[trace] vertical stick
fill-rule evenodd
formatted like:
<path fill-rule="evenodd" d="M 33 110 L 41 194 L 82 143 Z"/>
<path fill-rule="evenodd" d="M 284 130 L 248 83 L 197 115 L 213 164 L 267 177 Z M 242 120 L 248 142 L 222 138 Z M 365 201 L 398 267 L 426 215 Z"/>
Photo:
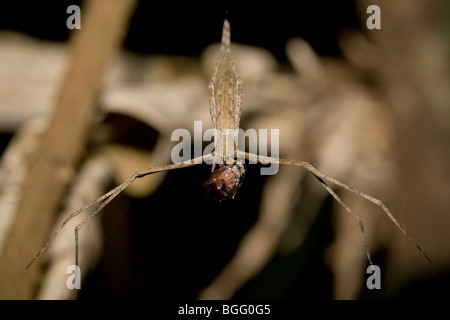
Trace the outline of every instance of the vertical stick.
<path fill-rule="evenodd" d="M 24 271 L 29 258 L 47 238 L 57 210 L 84 151 L 104 71 L 123 39 L 129 18 L 135 5 L 135 0 L 98 0 L 86 2 L 81 12 L 82 18 L 81 30 L 74 30 L 70 41 L 72 61 L 61 87 L 49 128 L 43 138 L 39 152 L 35 161 L 31 166 L 23 185 L 22 196 L 14 221 L 0 256 L 0 299 L 32 299 L 41 277 L 39 267 Z"/>

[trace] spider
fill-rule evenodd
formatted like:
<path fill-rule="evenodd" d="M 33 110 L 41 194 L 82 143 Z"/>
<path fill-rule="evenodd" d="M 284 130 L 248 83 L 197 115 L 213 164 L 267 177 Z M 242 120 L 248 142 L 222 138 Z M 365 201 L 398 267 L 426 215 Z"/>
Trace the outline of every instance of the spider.
<path fill-rule="evenodd" d="M 78 266 L 78 232 L 85 224 L 137 179 L 154 173 L 189 167 L 203 162 L 212 163 L 212 175 L 204 184 L 209 199 L 220 201 L 234 198 L 241 184 L 245 174 L 243 163 L 244 159 L 252 163 L 272 164 L 292 166 L 305 169 L 312 174 L 336 201 L 349 213 L 359 226 L 365 251 L 369 263 L 373 268 L 373 262 L 369 250 L 362 220 L 330 187 L 326 182 L 330 182 L 363 198 L 380 207 L 404 235 L 421 253 L 428 262 L 432 264 L 431 260 L 422 248 L 398 221 L 382 201 L 358 190 L 318 170 L 308 162 L 264 156 L 242 151 L 237 148 L 239 122 L 241 113 L 242 95 L 242 81 L 236 70 L 231 57 L 230 42 L 230 23 L 225 19 L 222 32 L 222 40 L 219 57 L 209 85 L 209 104 L 212 121 L 215 129 L 214 149 L 211 153 L 183 162 L 149 168 L 137 171 L 125 181 L 96 200 L 73 212 L 66 218 L 41 249 L 32 259 L 26 268 L 27 269 L 46 251 L 63 227 L 74 217 L 92 207 L 97 206 L 82 222 L 75 227 L 75 265 Z"/>

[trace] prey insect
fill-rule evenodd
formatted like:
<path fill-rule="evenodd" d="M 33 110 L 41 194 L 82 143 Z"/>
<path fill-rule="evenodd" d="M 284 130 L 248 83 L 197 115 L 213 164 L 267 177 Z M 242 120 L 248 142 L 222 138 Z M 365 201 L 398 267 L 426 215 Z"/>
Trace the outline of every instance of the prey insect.
<path fill-rule="evenodd" d="M 412 244 L 418 249 L 428 262 L 432 264 L 431 260 L 422 248 L 398 221 L 382 201 L 358 190 L 320 171 L 307 162 L 262 156 L 242 151 L 237 149 L 237 141 L 242 99 L 242 82 L 231 59 L 230 40 L 230 25 L 226 19 L 223 28 L 220 55 L 209 86 L 209 102 L 212 121 L 216 131 L 214 143 L 215 148 L 212 153 L 186 161 L 137 171 L 124 182 L 89 204 L 71 213 L 62 223 L 28 265 L 27 269 L 46 251 L 63 227 L 73 218 L 92 207 L 96 207 L 82 222 L 75 227 L 75 264 L 78 265 L 78 233 L 81 228 L 133 182 L 137 179 L 159 172 L 189 167 L 207 161 L 212 161 L 212 174 L 204 185 L 211 198 L 219 201 L 229 198 L 234 198 L 244 176 L 244 166 L 237 159 L 245 159 L 254 163 L 270 163 L 297 167 L 302 168 L 311 173 L 328 192 L 355 220 L 360 229 L 365 251 L 369 264 L 373 265 L 371 256 L 368 247 L 362 219 L 331 189 L 327 182 L 332 183 L 380 207 L 388 217 Z"/>

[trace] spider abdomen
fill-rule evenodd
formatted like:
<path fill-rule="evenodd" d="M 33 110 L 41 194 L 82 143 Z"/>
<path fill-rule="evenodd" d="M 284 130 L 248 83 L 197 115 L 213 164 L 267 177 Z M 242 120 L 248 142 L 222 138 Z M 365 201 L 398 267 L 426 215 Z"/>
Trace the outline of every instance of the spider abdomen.
<path fill-rule="evenodd" d="M 241 164 L 235 164 L 231 165 L 225 165 L 215 170 L 208 179 L 203 185 L 206 192 L 205 197 L 210 201 L 216 201 L 220 202 L 224 200 L 230 199 L 234 199 L 237 192 L 242 183 L 245 174 L 245 170 Z"/>

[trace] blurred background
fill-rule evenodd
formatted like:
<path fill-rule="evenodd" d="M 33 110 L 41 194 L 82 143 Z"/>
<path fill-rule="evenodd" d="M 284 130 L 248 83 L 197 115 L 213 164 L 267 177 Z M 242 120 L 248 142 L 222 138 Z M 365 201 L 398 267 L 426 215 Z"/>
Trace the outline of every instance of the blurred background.
<path fill-rule="evenodd" d="M 89 39 L 89 28 L 107 28 L 119 22 L 101 13 L 118 2 L 97 0 L 105 7 L 91 5 L 93 1 L 4 2 L 0 15 L 0 297 L 31 299 L 80 299 L 153 297 L 187 299 L 447 299 L 450 282 L 450 183 L 449 160 L 450 116 L 449 71 L 450 7 L 447 1 L 404 0 L 390 1 L 320 1 L 299 4 L 287 3 L 241 6 L 226 2 L 207 6 L 142 1 L 132 2 L 121 33 L 113 30 Z M 208 104 L 208 86 L 219 51 L 223 19 L 230 20 L 233 59 L 242 78 L 244 91 L 241 128 L 280 129 L 279 149 L 281 158 L 308 161 L 321 171 L 383 201 L 433 260 L 432 267 L 379 207 L 333 185 L 332 189 L 362 218 L 373 263 L 381 267 L 381 290 L 367 290 L 367 262 L 358 224 L 304 169 L 281 167 L 277 176 L 260 176 L 260 165 L 248 165 L 245 180 L 233 201 L 210 203 L 205 200 L 202 185 L 212 170 L 206 165 L 159 173 L 135 182 L 80 231 L 80 262 L 83 290 L 68 290 L 66 267 L 74 263 L 74 226 L 89 214 L 83 213 L 64 227 L 48 251 L 26 272 L 26 265 L 68 214 L 101 196 L 140 169 L 171 163 L 170 150 L 179 142 L 170 140 L 172 131 L 182 127 L 193 132 L 194 120 L 203 120 L 203 131 L 212 126 Z M 61 127 L 45 139 L 56 151 L 70 153 L 74 164 L 68 171 L 56 170 L 42 180 L 26 178 L 41 153 L 54 151 L 42 147 L 41 141 L 56 119 L 76 120 L 77 112 L 64 112 L 64 93 L 90 79 L 87 72 L 96 68 L 92 63 L 79 78 L 69 78 L 78 58 L 102 55 L 103 42 L 113 36 L 121 41 L 111 52 L 92 92 L 92 113 L 82 130 L 87 131 L 80 147 L 71 148 L 70 141 L 57 146 L 70 128 Z M 30 200 L 26 191 L 45 202 L 48 195 L 39 193 L 61 174 L 66 184 L 53 188 L 62 192 L 53 212 L 34 211 L 32 215 L 43 227 L 19 222 L 19 207 Z M 68 6 L 75 4 L 81 7 L 81 29 L 70 31 L 66 26 Z M 377 4 L 381 11 L 381 29 L 367 29 L 368 5 Z M 75 104 L 90 92 L 90 86 L 70 99 Z M 19 241 L 22 249 L 7 249 Z M 80 45 L 83 36 L 89 45 Z"/>

